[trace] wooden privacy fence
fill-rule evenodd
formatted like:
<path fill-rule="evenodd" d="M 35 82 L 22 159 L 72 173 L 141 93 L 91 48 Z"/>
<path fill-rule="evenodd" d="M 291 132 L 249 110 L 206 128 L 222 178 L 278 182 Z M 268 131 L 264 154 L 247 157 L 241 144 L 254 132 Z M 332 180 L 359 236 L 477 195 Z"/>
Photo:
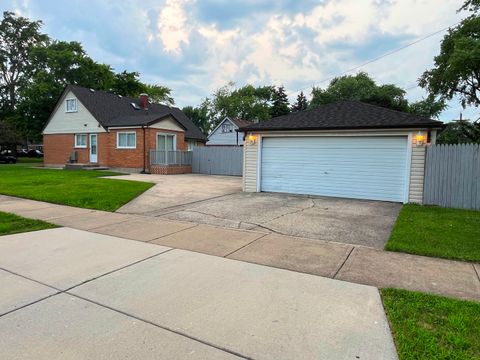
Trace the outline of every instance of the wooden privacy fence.
<path fill-rule="evenodd" d="M 243 172 L 243 147 L 237 146 L 206 146 L 202 147 L 197 147 L 193 148 L 192 169 L 193 173 L 197 173 L 215 175 L 221 175 L 242 176 Z"/>
<path fill-rule="evenodd" d="M 448 207 L 480 210 L 480 144 L 459 144 L 457 145 L 433 145 L 427 148 L 424 190 L 424 204 L 430 204 Z"/>

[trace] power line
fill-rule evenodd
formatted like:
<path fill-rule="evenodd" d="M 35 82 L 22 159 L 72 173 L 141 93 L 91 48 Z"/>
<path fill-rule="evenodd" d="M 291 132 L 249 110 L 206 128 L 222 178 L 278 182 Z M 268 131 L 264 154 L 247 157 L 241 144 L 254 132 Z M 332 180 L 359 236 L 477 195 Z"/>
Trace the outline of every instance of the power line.
<path fill-rule="evenodd" d="M 366 61 L 366 62 L 351 68 L 335 75 L 332 75 L 317 82 L 318 85 L 324 82 L 332 80 L 337 77 L 344 75 L 350 72 L 354 71 L 379 60 L 396 53 L 416 44 L 449 29 L 454 26 L 458 25 L 461 21 L 453 24 L 449 26 L 436 31 L 414 41 L 408 44 L 390 51 L 370 60 Z M 299 89 L 289 92 L 288 96 L 296 93 L 309 87 L 310 86 L 306 86 Z"/>

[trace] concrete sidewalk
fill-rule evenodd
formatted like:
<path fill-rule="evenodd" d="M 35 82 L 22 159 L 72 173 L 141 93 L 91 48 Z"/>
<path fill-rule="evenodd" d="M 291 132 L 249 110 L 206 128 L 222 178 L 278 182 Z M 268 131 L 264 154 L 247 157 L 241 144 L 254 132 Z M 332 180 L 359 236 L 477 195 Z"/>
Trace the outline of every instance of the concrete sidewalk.
<path fill-rule="evenodd" d="M 395 348 L 379 294 L 376 288 L 197 253 L 68 228 L 59 228 L 0 237 L 0 282 L 4 285 L 0 289 L 0 359 L 272 359 L 397 359 Z"/>
<path fill-rule="evenodd" d="M 189 222 L 168 220 L 139 215 L 131 215 L 76 208 L 0 195 L 0 210 L 14 213 L 26 217 L 44 220 L 58 225 L 170 247 L 182 249 L 300 272 L 383 288 L 390 287 L 414 290 L 460 298 L 480 301 L 480 265 L 469 263 L 383 251 L 365 247 L 280 235 L 267 231 L 256 231 L 225 228 Z"/>

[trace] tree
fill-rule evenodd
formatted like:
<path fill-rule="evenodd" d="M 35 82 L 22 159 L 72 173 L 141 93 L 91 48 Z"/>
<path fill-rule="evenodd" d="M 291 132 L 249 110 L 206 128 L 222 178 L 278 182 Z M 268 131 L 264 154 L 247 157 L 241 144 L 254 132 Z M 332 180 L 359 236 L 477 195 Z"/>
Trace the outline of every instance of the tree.
<path fill-rule="evenodd" d="M 32 66 L 37 65 L 32 62 L 30 55 L 33 48 L 38 45 L 47 40 L 47 36 L 41 33 L 40 30 L 42 23 L 41 21 L 32 21 L 23 17 L 18 17 L 13 13 L 7 11 L 3 13 L 3 19 L 0 23 L 0 100 L 4 100 L 1 105 L 4 113 L 8 108 L 9 112 L 14 110 L 18 100 L 17 89 L 24 83 Z"/>
<path fill-rule="evenodd" d="M 272 104 L 269 110 L 270 115 L 272 118 L 288 114 L 290 111 L 289 102 L 288 97 L 285 91 L 284 86 L 277 87 L 279 88 L 272 87 L 272 91 L 271 96 Z"/>
<path fill-rule="evenodd" d="M 49 41 L 47 45 L 38 46 L 31 51 L 31 59 L 35 65 L 31 72 L 26 86 L 21 87 L 18 108 L 19 117 L 15 125 L 24 139 L 37 141 L 41 139 L 41 132 L 55 104 L 66 85 L 71 84 L 102 90 L 108 90 L 115 83 L 115 77 L 110 66 L 96 63 L 87 55 L 79 42 Z"/>
<path fill-rule="evenodd" d="M 440 53 L 434 59 L 434 66 L 432 69 L 425 71 L 419 80 L 419 85 L 426 89 L 432 95 L 438 95 L 445 99 L 450 100 L 455 96 L 459 96 L 462 107 L 469 105 L 480 106 L 480 15 L 479 17 L 480 4 L 480 0 L 470 0 L 465 2 L 459 11 L 465 10 L 471 12 L 471 15 L 466 18 L 457 26 L 449 30 L 443 39 L 441 45 Z"/>
<path fill-rule="evenodd" d="M 441 99 L 437 100 L 434 95 L 430 95 L 425 98 L 419 101 L 410 104 L 408 110 L 410 113 L 421 116 L 431 119 L 438 118 L 441 112 L 447 108 L 445 101 Z"/>
<path fill-rule="evenodd" d="M 233 118 L 239 118 L 247 120 L 265 120 L 270 118 L 270 103 L 272 96 L 273 88 L 270 86 L 255 87 L 251 85 L 246 85 L 237 89 L 234 88 L 234 83 L 230 83 L 225 86 L 215 91 L 210 102 L 209 111 L 209 119 L 213 128 L 227 116 Z"/>
<path fill-rule="evenodd" d="M 159 85 L 148 84 L 144 84 L 142 92 L 149 94 L 149 100 L 153 103 L 161 104 L 174 105 L 175 101 L 171 95 L 171 89 L 165 86 Z"/>
<path fill-rule="evenodd" d="M 307 109 L 308 107 L 308 101 L 306 97 L 303 92 L 302 90 L 299 95 L 297 97 L 296 103 L 293 104 L 291 108 L 291 111 L 294 112 L 302 111 Z"/>
<path fill-rule="evenodd" d="M 11 148 L 13 148 L 18 144 L 19 140 L 17 135 L 12 125 L 7 121 L 3 119 L 4 120 L 0 120 L 0 149 Z"/>
<path fill-rule="evenodd" d="M 308 107 L 313 108 L 341 100 L 354 100 L 361 101 L 405 112 L 408 108 L 408 102 L 405 98 L 405 91 L 402 89 L 392 84 L 381 85 L 377 85 L 373 79 L 365 72 L 360 72 L 355 75 L 347 75 L 335 78 L 332 80 L 326 89 L 315 87 L 312 90 L 312 98 Z"/>
<path fill-rule="evenodd" d="M 131 97 L 136 97 L 145 90 L 145 86 L 141 82 L 139 79 L 139 72 L 130 72 L 124 71 L 114 75 L 114 80 L 110 89 L 112 93 L 124 96 Z"/>
<path fill-rule="evenodd" d="M 188 106 L 183 108 L 182 110 L 189 119 L 207 136 L 211 129 L 211 124 L 209 120 L 208 112 L 209 106 L 209 99 L 206 99 L 197 107 Z"/>
<path fill-rule="evenodd" d="M 438 136 L 437 141 L 438 144 L 448 144 L 471 143 L 480 143 L 480 121 L 472 122 L 468 120 L 460 120 L 456 121 L 453 121 L 447 124 L 444 130 L 442 130 Z"/>

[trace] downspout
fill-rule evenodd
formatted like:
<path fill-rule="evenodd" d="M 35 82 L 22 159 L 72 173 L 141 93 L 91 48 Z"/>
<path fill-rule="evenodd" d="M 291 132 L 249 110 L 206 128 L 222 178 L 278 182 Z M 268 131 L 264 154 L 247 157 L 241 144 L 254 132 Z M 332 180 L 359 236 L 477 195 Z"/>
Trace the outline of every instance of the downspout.
<path fill-rule="evenodd" d="M 143 135 L 143 170 L 140 172 L 143 174 L 147 173 L 146 172 L 146 135 L 145 126 L 142 125 Z"/>

